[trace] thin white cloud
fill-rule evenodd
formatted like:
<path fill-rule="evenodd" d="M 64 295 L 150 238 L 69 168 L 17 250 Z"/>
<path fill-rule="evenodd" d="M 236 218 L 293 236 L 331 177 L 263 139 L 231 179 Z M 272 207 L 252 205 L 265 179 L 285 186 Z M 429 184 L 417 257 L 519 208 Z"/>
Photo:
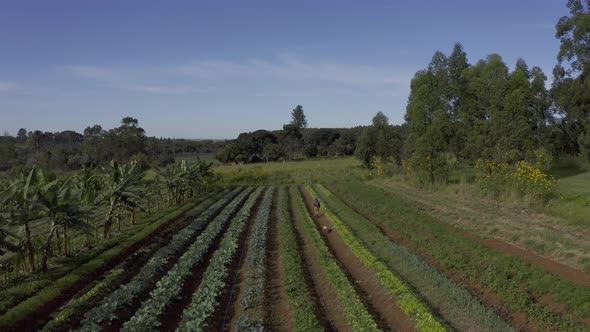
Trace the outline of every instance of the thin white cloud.
<path fill-rule="evenodd" d="M 299 56 L 288 53 L 281 53 L 274 60 L 258 59 L 249 59 L 237 61 L 203 60 L 167 66 L 124 69 L 109 68 L 87 65 L 72 65 L 63 67 L 68 73 L 114 88 L 151 94 L 191 94 L 223 90 L 212 88 L 216 86 L 222 87 L 224 91 L 244 90 L 248 95 L 261 96 L 339 95 L 346 94 L 389 96 L 395 96 L 407 94 L 413 71 L 396 67 L 343 63 L 336 61 L 309 61 Z M 180 86 L 169 82 L 183 82 Z"/>
<path fill-rule="evenodd" d="M 198 93 L 210 90 L 208 89 L 195 88 L 184 86 L 175 86 L 160 84 L 145 84 L 136 82 L 153 81 L 158 81 L 158 69 L 151 68 L 127 70 L 117 69 L 112 69 L 89 65 L 69 65 L 63 67 L 65 71 L 76 76 L 100 83 L 110 87 L 128 91 L 140 92 L 151 94 L 183 94 Z"/>
<path fill-rule="evenodd" d="M 0 81 L 0 94 L 6 94 L 16 92 L 19 90 L 19 86 L 16 83 L 7 81 Z"/>
<path fill-rule="evenodd" d="M 370 90 L 380 90 L 388 86 L 397 90 L 401 87 L 408 87 L 414 71 L 388 66 L 379 66 L 359 64 L 351 64 L 335 62 L 310 62 L 301 57 L 287 53 L 282 53 L 275 61 L 252 59 L 241 62 L 221 61 L 198 61 L 173 67 L 172 71 L 178 74 L 191 76 L 202 79 L 271 79 L 282 82 L 300 82 L 305 81 L 311 84 L 326 83 L 338 84 Z"/>

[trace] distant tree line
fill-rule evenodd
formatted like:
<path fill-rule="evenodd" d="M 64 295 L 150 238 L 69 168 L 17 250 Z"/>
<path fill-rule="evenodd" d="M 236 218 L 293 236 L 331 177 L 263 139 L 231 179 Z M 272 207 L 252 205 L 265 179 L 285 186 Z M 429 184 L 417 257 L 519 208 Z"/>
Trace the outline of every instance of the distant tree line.
<path fill-rule="evenodd" d="M 356 146 L 356 140 L 362 131 L 362 127 L 352 128 L 307 128 L 307 121 L 302 106 L 298 105 L 292 112 L 290 122 L 284 125 L 282 130 L 269 131 L 264 129 L 251 132 L 240 133 L 237 138 L 218 151 L 216 157 L 221 163 L 245 163 L 264 162 L 282 160 L 292 160 L 313 157 L 348 156 L 354 153 Z"/>
<path fill-rule="evenodd" d="M 450 170 L 457 163 L 475 165 L 478 160 L 487 160 L 492 163 L 509 165 L 522 161 L 536 163 L 540 159 L 576 156 L 586 160 L 590 159 L 590 47 L 589 3 L 578 0 L 569 0 L 567 4 L 571 15 L 560 18 L 556 26 L 556 37 L 562 41 L 557 63 L 553 71 L 553 82 L 550 90 L 545 87 L 547 77 L 540 67 L 529 67 L 523 59 L 518 59 L 512 72 L 499 54 L 493 54 L 472 64 L 468 62 L 466 53 L 460 43 L 455 44 L 452 53 L 448 56 L 437 50 L 427 68 L 417 72 L 412 80 L 405 117 L 406 123 L 401 126 L 392 126 L 387 123 L 387 118 L 380 112 L 373 118 L 373 124 L 365 129 L 357 142 L 356 155 L 368 169 L 374 166 L 376 160 L 386 163 L 392 161 L 408 166 L 426 182 L 446 181 Z"/>
<path fill-rule="evenodd" d="M 76 170 L 88 166 L 106 165 L 112 160 L 119 162 L 125 162 L 131 160 L 137 161 L 140 167 L 153 166 L 161 166 L 174 162 L 176 156 L 190 154 L 197 155 L 201 153 L 213 153 L 225 145 L 226 141 L 202 140 L 194 140 L 148 137 L 136 118 L 124 117 L 119 127 L 107 130 L 99 125 L 88 126 L 82 134 L 70 130 L 59 132 L 28 131 L 22 127 L 15 136 L 6 134 L 0 138 L 0 171 L 11 171 L 16 174 L 35 165 L 48 170 Z"/>

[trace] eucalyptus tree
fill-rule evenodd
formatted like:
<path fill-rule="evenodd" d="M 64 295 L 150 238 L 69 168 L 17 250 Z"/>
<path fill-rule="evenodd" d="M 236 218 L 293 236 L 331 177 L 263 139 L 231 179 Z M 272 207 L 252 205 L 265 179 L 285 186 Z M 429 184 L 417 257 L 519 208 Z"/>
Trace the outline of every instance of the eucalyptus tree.
<path fill-rule="evenodd" d="M 559 62 L 553 72 L 552 94 L 561 117 L 559 125 L 568 141 L 563 145 L 567 153 L 579 153 L 590 159 L 590 37 L 590 2 L 578 0 L 568 0 L 567 5 L 569 12 L 568 16 L 561 17 L 556 25 L 556 36 L 561 42 L 560 48 L 557 58 Z"/>

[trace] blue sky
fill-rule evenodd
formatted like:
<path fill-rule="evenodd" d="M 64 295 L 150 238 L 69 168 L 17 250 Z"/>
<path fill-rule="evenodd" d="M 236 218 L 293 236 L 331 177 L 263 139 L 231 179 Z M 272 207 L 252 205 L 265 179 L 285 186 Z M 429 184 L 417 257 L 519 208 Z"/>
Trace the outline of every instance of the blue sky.
<path fill-rule="evenodd" d="M 116 127 L 124 116 L 136 117 L 149 136 L 196 138 L 234 138 L 241 132 L 262 129 L 278 129 L 290 120 L 290 112 L 298 104 L 302 104 L 310 127 L 348 127 L 369 123 L 376 112 L 383 111 L 393 123 L 402 123 L 412 75 L 427 65 L 436 49 L 449 55 L 455 42 L 461 42 L 471 63 L 497 52 L 512 69 L 519 56 L 530 66 L 540 66 L 550 79 L 559 46 L 554 27 L 559 17 L 567 15 L 566 1 L 551 0 L 345 1 L 78 1 L 53 1 L 1 0 L 0 5 L 0 129 L 14 135 L 22 127 L 32 130 L 57 131 L 70 129 L 82 132 L 87 125 L 99 124 L 106 128 Z"/>

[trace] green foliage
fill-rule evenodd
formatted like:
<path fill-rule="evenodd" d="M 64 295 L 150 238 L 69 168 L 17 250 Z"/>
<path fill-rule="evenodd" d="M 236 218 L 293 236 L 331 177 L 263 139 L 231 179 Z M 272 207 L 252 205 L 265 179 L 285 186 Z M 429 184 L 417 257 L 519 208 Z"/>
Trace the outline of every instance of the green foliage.
<path fill-rule="evenodd" d="M 6 312 L 4 315 L 0 316 L 0 328 L 8 328 L 20 322 L 31 314 L 37 310 L 47 302 L 54 299 L 83 278 L 87 278 L 101 268 L 111 260 L 125 250 L 155 231 L 162 224 L 166 223 L 192 208 L 196 203 L 193 202 L 185 205 L 171 212 L 148 224 L 138 232 L 128 237 L 109 242 L 113 247 L 92 258 L 82 265 L 70 271 L 62 277 L 56 280 L 47 283 L 47 287 L 43 288 L 34 295 L 28 298 Z"/>
<path fill-rule="evenodd" d="M 392 272 L 368 250 L 365 247 L 339 218 L 332 212 L 330 206 L 324 205 L 323 210 L 324 215 L 328 218 L 346 244 L 357 258 L 358 257 L 365 266 L 374 271 L 384 288 L 388 289 L 393 295 L 397 296 L 401 309 L 416 321 L 416 325 L 419 331 L 446 331 L 442 324 L 438 322 L 431 312 L 424 304 L 420 302 L 407 285 Z M 332 202 L 334 197 L 320 184 L 319 189 L 323 197 L 329 197 Z M 306 185 L 305 188 L 313 198 L 319 196 L 311 186 Z"/>
<path fill-rule="evenodd" d="M 85 331 L 97 330 L 102 322 L 109 322 L 117 318 L 115 314 L 118 309 L 125 305 L 129 305 L 153 280 L 157 273 L 162 271 L 168 261 L 180 251 L 200 229 L 206 226 L 208 221 L 236 195 L 238 190 L 228 194 L 221 200 L 213 204 L 195 220 L 175 235 L 167 245 L 158 249 L 150 259 L 142 268 L 127 284 L 123 285 L 106 297 L 95 307 L 85 313 L 84 319 L 81 323 L 81 329 Z M 157 285 L 164 284 L 164 286 L 159 286 L 149 294 L 158 294 L 158 288 L 172 285 L 161 280 L 171 280 L 176 276 L 176 281 L 186 275 L 192 266 L 187 264 L 198 262 L 216 235 L 221 229 L 225 220 L 249 194 L 248 189 L 239 195 L 213 220 L 205 230 L 189 248 L 164 278 L 159 281 Z M 154 303 L 164 306 L 167 302 L 157 302 L 149 301 L 144 303 L 135 316 L 141 315 L 142 308 L 148 307 Z M 179 288 L 183 285 L 177 282 L 175 286 Z M 152 320 L 158 320 L 156 315 Z"/>
<path fill-rule="evenodd" d="M 297 106 L 292 112 L 291 116 L 292 120 L 291 119 L 291 124 L 295 125 L 298 129 L 303 129 L 307 127 L 307 122 L 303 109 L 301 105 L 297 105 Z"/>
<path fill-rule="evenodd" d="M 66 307 L 60 310 L 54 318 L 44 326 L 40 331 L 47 332 L 59 330 L 62 326 L 70 321 L 70 319 L 75 313 L 86 305 L 88 301 L 102 294 L 107 289 L 111 287 L 121 279 L 125 271 L 122 269 L 114 269 L 105 278 L 98 283 L 82 296 L 68 303 Z"/>
<path fill-rule="evenodd" d="M 270 218 L 271 208 L 274 191 L 274 187 L 270 187 L 266 192 L 259 207 L 258 213 L 254 221 L 248 242 L 248 254 L 246 258 L 246 263 L 248 267 L 242 299 L 242 305 L 243 311 L 237 322 L 237 330 L 242 331 L 250 331 L 263 329 L 264 323 L 265 306 L 264 299 L 265 294 L 264 287 L 264 282 L 266 275 L 266 249 L 268 225 Z"/>
<path fill-rule="evenodd" d="M 341 181 L 332 183 L 338 193 L 347 198 L 347 204 L 364 215 L 371 215 L 374 222 L 402 237 L 412 244 L 411 248 L 420 248 L 421 252 L 439 263 L 445 269 L 455 271 L 472 283 L 489 289 L 500 298 L 508 309 L 515 312 L 522 312 L 544 327 L 562 330 L 575 330 L 581 327 L 579 319 L 590 316 L 590 308 L 584 305 L 590 300 L 590 289 L 581 285 L 572 283 L 512 256 L 495 250 L 450 228 L 429 215 L 420 204 L 407 198 L 401 193 L 387 191 L 354 181 Z M 538 296 L 555 294 L 557 303 L 565 304 L 567 315 L 556 314 L 552 309 L 537 301 L 531 294 Z M 417 287 L 424 282 L 406 276 L 413 268 L 405 264 L 394 270 Z M 437 286 L 427 291 L 435 293 L 446 288 Z M 355 232 L 361 232 L 358 227 Z M 421 295 L 428 296 L 428 292 Z"/>
<path fill-rule="evenodd" d="M 389 125 L 389 120 L 382 112 L 378 112 L 372 119 L 372 125 L 364 128 L 357 142 L 357 147 L 355 151 L 355 155 L 362 163 L 364 167 L 370 169 L 376 158 L 383 164 L 393 161 L 400 162 L 402 154 L 403 140 L 405 137 L 405 126 L 395 126 Z"/>
<path fill-rule="evenodd" d="M 545 203 L 554 192 L 554 188 L 557 182 L 553 176 L 546 173 L 526 161 L 520 161 L 512 167 L 505 163 L 498 163 L 488 160 L 479 159 L 474 168 L 478 171 L 476 180 L 481 189 L 486 193 L 493 195 L 496 199 L 502 194 L 508 192 L 515 192 L 522 196 L 528 195 Z M 542 164 L 544 159 L 542 154 L 540 154 L 541 162 L 537 162 L 537 165 Z"/>
<path fill-rule="evenodd" d="M 232 221 L 229 228 L 226 232 L 218 248 L 213 255 L 206 270 L 203 275 L 201 283 L 193 295 L 191 304 L 183 312 L 182 318 L 177 331 L 203 331 L 207 330 L 207 321 L 213 313 L 217 304 L 217 299 L 226 284 L 227 272 L 230 264 L 238 247 L 238 241 L 239 237 L 243 231 L 250 216 L 251 210 L 265 188 L 260 187 L 256 190 L 246 202 L 243 207 Z M 132 327 L 131 331 L 145 331 L 145 329 L 134 323 L 141 323 L 136 321 L 132 324 L 130 319 L 129 327 Z M 265 198 L 270 200 L 270 196 L 266 194 Z M 143 325 L 145 328 L 154 329 L 147 326 Z"/>
<path fill-rule="evenodd" d="M 285 280 L 285 293 L 289 300 L 290 305 L 293 310 L 296 330 L 301 331 L 323 331 L 323 328 L 316 316 L 312 296 L 305 282 L 304 275 L 305 264 L 300 254 L 300 249 L 297 244 L 289 214 L 289 204 L 286 187 L 281 187 L 278 192 L 278 211 L 279 215 L 278 228 L 279 235 L 281 239 L 281 258 Z"/>
<path fill-rule="evenodd" d="M 301 195 L 295 192 L 295 188 L 291 186 L 291 198 L 295 200 L 295 207 L 294 211 L 295 217 L 300 219 L 304 226 L 305 231 L 304 238 L 309 241 L 314 248 L 324 273 L 330 284 L 334 289 L 336 293 L 338 302 L 351 329 L 357 331 L 379 331 L 375 322 L 360 299 L 354 288 L 334 259 L 317 229 L 314 222 L 309 215 L 306 209 L 305 204 Z"/>

